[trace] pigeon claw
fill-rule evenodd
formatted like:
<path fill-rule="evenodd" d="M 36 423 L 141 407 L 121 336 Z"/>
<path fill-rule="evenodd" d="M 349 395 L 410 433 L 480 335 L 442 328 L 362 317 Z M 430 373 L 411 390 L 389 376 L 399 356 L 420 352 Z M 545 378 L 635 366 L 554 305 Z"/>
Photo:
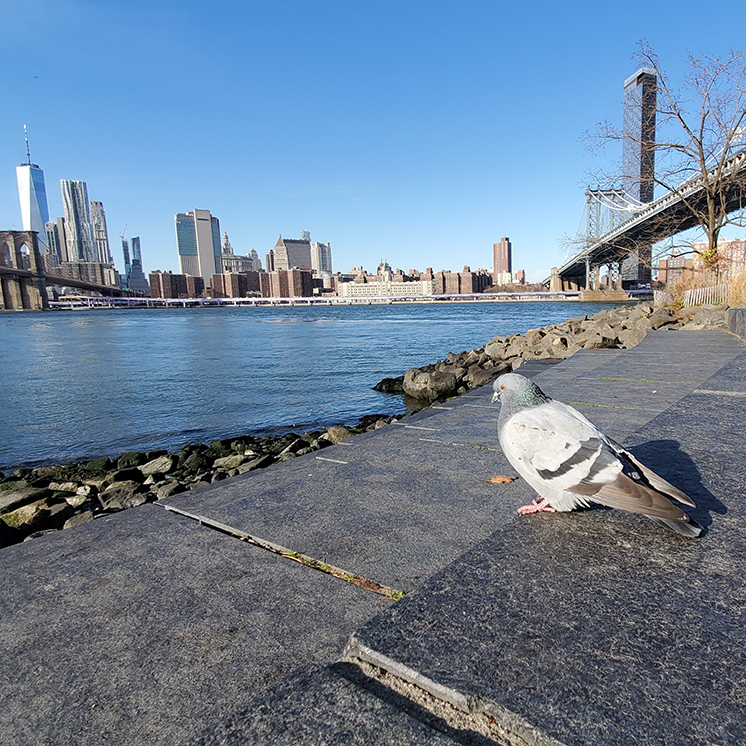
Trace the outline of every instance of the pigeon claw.
<path fill-rule="evenodd" d="M 526 515 L 541 512 L 553 513 L 557 511 L 543 498 L 540 502 L 534 499 L 531 504 L 520 507 L 517 512 L 521 515 Z"/>

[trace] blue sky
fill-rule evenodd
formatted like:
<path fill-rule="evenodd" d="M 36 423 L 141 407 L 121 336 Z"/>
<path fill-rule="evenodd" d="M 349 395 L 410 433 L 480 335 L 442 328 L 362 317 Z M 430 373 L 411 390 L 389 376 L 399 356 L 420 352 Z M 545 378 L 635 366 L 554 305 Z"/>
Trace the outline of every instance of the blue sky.
<path fill-rule="evenodd" d="M 28 124 L 32 158 L 45 170 L 50 216 L 61 215 L 60 178 L 86 180 L 90 198 L 103 201 L 116 265 L 123 268 L 118 232 L 141 236 L 145 269 L 178 269 L 173 214 L 204 207 L 219 218 L 238 254 L 254 248 L 263 257 L 281 235 L 294 238 L 309 229 L 313 240 L 331 241 L 335 271 L 361 264 L 373 271 L 381 258 L 402 269 L 490 267 L 492 243 L 507 235 L 513 243 L 514 267 L 526 267 L 529 279 L 538 280 L 563 261 L 562 237 L 576 233 L 590 172 L 619 158 L 613 147 L 594 157 L 580 139 L 604 118 L 621 125 L 622 82 L 636 69 L 632 58 L 638 39 L 647 38 L 674 81 L 682 75 L 686 53 L 715 55 L 743 47 L 742 4 L 726 0 L 707 13 L 695 2 L 557 3 L 454 2 L 269 0 L 238 2 L 62 0 L 0 0 L 5 29 L 0 42 L 5 104 L 0 126 L 0 225 L 6 229 L 21 223 L 14 167 L 24 161 L 23 123 Z"/>

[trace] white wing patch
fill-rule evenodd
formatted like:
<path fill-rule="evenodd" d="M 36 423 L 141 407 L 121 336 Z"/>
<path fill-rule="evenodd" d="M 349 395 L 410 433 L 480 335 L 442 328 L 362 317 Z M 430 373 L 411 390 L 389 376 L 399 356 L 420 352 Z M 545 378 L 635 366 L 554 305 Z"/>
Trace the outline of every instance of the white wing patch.
<path fill-rule="evenodd" d="M 529 408 L 516 413 L 506 422 L 501 435 L 501 444 L 508 458 L 532 487 L 554 507 L 559 510 L 570 510 L 575 507 L 588 504 L 587 496 L 596 486 L 600 489 L 603 485 L 614 481 L 623 469 L 622 464 L 602 433 L 582 415 L 564 404 L 553 401 L 547 404 Z M 573 493 L 572 488 L 583 484 L 583 494 Z"/>

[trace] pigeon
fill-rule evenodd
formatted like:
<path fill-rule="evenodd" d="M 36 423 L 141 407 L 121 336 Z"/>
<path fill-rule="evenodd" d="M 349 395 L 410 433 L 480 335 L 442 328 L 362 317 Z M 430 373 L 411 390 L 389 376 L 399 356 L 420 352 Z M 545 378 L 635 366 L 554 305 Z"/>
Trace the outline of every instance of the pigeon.
<path fill-rule="evenodd" d="M 569 511 L 595 503 L 644 515 L 660 525 L 680 535 L 693 538 L 699 536 L 702 528 L 682 510 L 672 503 L 671 499 L 692 507 L 696 506 L 689 497 L 641 463 L 618 443 L 604 434 L 579 412 L 570 406 L 546 396 L 533 381 L 518 373 L 509 373 L 499 377 L 493 384 L 494 394 L 492 401 L 501 403 L 498 425 L 499 442 L 509 462 L 541 498 L 518 510 L 522 515 L 538 512 Z"/>

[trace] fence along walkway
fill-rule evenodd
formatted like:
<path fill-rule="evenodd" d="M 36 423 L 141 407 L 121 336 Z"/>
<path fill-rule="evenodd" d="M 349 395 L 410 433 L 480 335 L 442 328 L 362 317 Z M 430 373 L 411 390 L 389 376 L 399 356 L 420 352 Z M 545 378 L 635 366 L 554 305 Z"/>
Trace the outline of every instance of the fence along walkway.
<path fill-rule="evenodd" d="M 683 303 L 684 307 L 688 307 L 706 304 L 718 304 L 727 302 L 729 296 L 730 288 L 730 284 L 721 284 L 713 286 L 686 290 L 683 295 Z"/>

